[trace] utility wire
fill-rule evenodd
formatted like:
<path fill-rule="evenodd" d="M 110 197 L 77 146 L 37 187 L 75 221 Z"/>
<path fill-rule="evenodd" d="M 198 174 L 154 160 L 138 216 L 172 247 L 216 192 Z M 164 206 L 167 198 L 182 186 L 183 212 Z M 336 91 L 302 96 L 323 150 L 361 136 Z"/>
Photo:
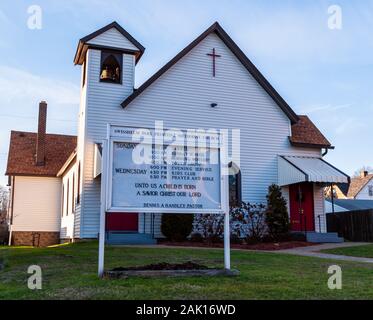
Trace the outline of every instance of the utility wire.
<path fill-rule="evenodd" d="M 31 119 L 35 120 L 37 119 L 36 117 L 28 116 L 11 115 L 8 115 L 0 114 L 0 117 L 18 118 L 25 119 Z M 47 120 L 53 121 L 70 122 L 78 122 L 74 120 L 62 119 L 52 118 Z"/>

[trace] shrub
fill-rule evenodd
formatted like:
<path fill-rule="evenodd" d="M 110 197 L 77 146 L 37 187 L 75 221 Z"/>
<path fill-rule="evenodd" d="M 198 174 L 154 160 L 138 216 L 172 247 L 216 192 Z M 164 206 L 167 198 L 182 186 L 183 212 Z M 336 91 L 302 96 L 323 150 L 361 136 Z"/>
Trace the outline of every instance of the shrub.
<path fill-rule="evenodd" d="M 288 236 L 290 228 L 290 224 L 286 201 L 282 195 L 281 189 L 278 185 L 273 185 L 269 187 L 269 191 L 267 196 L 267 200 L 266 223 L 268 228 L 269 234 L 274 240 L 278 241 Z"/>
<path fill-rule="evenodd" d="M 193 223 L 194 217 L 193 215 L 183 215 L 167 214 L 163 214 L 161 224 L 161 230 L 163 234 L 168 240 L 173 241 L 180 242 L 185 241 L 192 231 L 193 227 Z"/>
<path fill-rule="evenodd" d="M 190 240 L 192 241 L 190 242 L 197 243 L 202 243 L 204 239 L 203 240 L 203 236 L 199 233 L 193 233 L 191 236 Z"/>
<path fill-rule="evenodd" d="M 211 243 L 218 243 L 222 242 L 224 231 L 224 215 L 204 215 L 200 214 L 195 216 L 195 225 L 194 227 L 197 233 L 200 233 L 204 239 Z"/>
<path fill-rule="evenodd" d="M 265 206 L 261 204 L 256 204 L 242 203 L 240 207 L 230 208 L 230 237 L 232 244 L 241 244 L 244 239 L 251 242 L 255 241 L 256 242 L 260 241 L 266 232 L 265 217 Z M 220 243 L 223 241 L 224 231 L 224 215 L 197 215 L 195 219 L 195 231 L 201 235 L 206 240 L 211 243 Z"/>
<path fill-rule="evenodd" d="M 8 228 L 7 224 L 3 223 L 5 224 L 0 224 L 0 245 L 6 245 L 8 243 L 9 235 Z"/>
<path fill-rule="evenodd" d="M 239 237 L 235 234 L 232 234 L 231 232 L 230 240 L 231 244 L 241 244 L 243 243 L 243 239 Z"/>
<path fill-rule="evenodd" d="M 246 203 L 242 202 L 240 207 L 234 208 L 231 209 L 231 230 L 232 236 L 239 238 L 245 238 L 247 243 L 260 242 L 265 235 L 267 229 L 265 223 L 265 206 L 261 204 L 254 204 Z"/>

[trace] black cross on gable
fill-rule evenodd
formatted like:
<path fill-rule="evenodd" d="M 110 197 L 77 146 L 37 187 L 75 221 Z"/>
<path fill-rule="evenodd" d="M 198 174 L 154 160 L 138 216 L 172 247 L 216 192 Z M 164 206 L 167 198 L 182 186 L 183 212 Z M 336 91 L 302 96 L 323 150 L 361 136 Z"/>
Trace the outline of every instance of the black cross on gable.
<path fill-rule="evenodd" d="M 216 54 L 216 50 L 217 49 L 213 48 L 213 52 L 212 54 L 210 53 L 206 54 L 209 56 L 213 58 L 213 77 L 216 77 L 216 58 L 222 57 L 220 56 L 222 55 L 218 55 Z"/>

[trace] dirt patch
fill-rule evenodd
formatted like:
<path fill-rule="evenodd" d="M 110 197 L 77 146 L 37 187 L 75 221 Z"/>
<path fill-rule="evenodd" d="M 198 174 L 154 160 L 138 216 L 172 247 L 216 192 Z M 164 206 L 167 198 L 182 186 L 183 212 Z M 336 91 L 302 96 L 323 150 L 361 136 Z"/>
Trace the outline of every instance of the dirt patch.
<path fill-rule="evenodd" d="M 191 262 L 186 262 L 188 263 L 179 264 L 161 263 L 157 264 L 153 264 L 146 266 L 139 267 L 121 268 L 116 268 L 110 271 L 116 272 L 131 271 L 147 271 L 145 270 L 157 271 L 176 270 L 174 271 L 181 270 L 208 270 L 209 268 L 205 266 L 201 265 Z"/>
<path fill-rule="evenodd" d="M 318 244 L 298 241 L 290 241 L 292 242 L 268 243 L 246 244 L 231 244 L 232 249 L 248 250 L 269 251 L 274 251 L 291 249 L 305 247 L 313 246 Z M 179 243 L 173 242 L 160 242 L 161 245 L 169 246 L 186 247 L 212 248 L 222 248 L 225 246 L 221 243 L 206 243 L 184 242 Z"/>
<path fill-rule="evenodd" d="M 172 265 L 166 264 L 168 269 L 150 269 L 144 270 L 144 268 L 148 268 L 152 266 L 150 266 L 135 268 L 118 268 L 111 271 L 108 271 L 103 274 L 104 279 L 127 279 L 133 277 L 158 278 L 163 277 L 216 277 L 220 276 L 235 277 L 240 275 L 240 272 L 237 270 L 213 269 L 206 268 L 206 267 L 193 264 L 193 269 L 185 269 L 191 267 L 188 262 L 187 264 L 176 265 Z M 172 267 L 175 269 L 170 269 Z M 164 264 L 160 264 L 161 266 Z"/>

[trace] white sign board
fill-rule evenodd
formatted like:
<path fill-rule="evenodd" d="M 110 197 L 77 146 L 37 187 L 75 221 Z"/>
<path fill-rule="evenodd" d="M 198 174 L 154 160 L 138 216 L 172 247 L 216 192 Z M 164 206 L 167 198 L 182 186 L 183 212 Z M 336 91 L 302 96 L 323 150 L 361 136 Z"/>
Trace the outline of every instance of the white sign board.
<path fill-rule="evenodd" d="M 199 146 L 194 143 L 196 137 L 201 135 L 194 133 L 180 132 L 176 143 L 175 133 L 169 138 L 170 142 L 164 141 L 168 131 L 163 131 L 157 140 L 155 130 L 111 127 L 111 136 L 110 150 L 109 195 L 107 210 L 113 212 L 190 213 L 224 213 L 222 206 L 222 191 L 221 187 L 222 173 L 222 166 L 220 156 L 220 148 L 217 142 L 204 143 Z M 136 138 L 142 136 L 142 142 L 133 142 Z M 217 133 L 214 138 L 219 140 Z M 144 136 L 150 138 L 144 140 Z M 148 156 L 143 155 L 148 152 Z"/>
<path fill-rule="evenodd" d="M 225 141 L 219 133 L 212 130 L 156 130 L 131 128 L 108 125 L 108 138 L 103 142 L 102 155 L 100 233 L 99 242 L 99 276 L 103 276 L 104 268 L 105 224 L 107 212 L 140 213 L 210 214 L 225 214 L 224 233 L 224 246 L 225 268 L 230 270 L 230 246 L 228 188 L 228 168 Z"/>

